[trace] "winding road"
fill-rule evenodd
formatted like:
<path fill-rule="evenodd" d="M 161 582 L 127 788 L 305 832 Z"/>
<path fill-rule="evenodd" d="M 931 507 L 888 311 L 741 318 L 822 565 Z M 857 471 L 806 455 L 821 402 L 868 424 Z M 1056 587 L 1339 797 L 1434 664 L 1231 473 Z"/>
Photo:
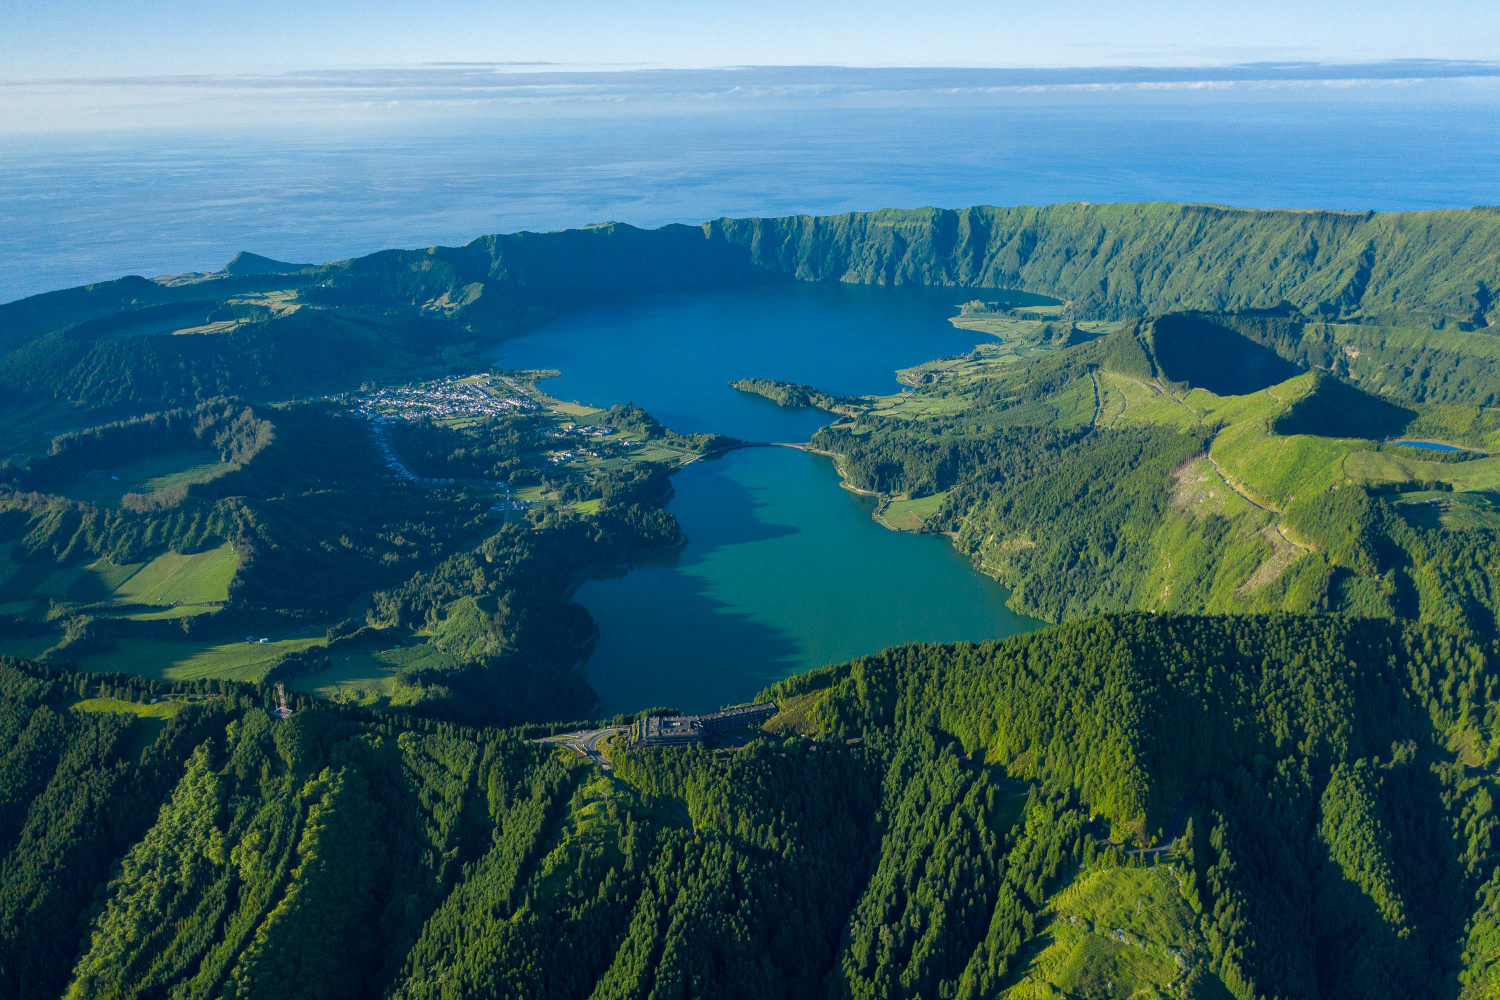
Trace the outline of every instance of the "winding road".
<path fill-rule="evenodd" d="M 607 772 L 612 770 L 612 765 L 602 752 L 599 745 L 606 737 L 626 731 L 625 727 L 608 727 L 599 729 L 539 738 L 531 742 L 542 744 L 549 744 L 563 746 L 576 752 L 595 763 L 603 770 Z"/>

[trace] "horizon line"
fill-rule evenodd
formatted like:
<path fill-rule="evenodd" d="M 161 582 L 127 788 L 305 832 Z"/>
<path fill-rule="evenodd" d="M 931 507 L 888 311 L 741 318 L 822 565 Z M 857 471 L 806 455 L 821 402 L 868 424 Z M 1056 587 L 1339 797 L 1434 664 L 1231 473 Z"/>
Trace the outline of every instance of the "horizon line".
<path fill-rule="evenodd" d="M 0 86 L 83 85 L 222 84 L 236 82 L 311 84 L 319 77 L 345 77 L 361 74 L 391 73 L 444 75 L 461 74 L 472 84 L 475 71 L 494 78 L 661 76 L 684 74 L 735 74 L 759 72 L 1012 74 L 1034 76 L 1069 74 L 1118 77 L 1114 82 L 1153 82 L 1153 76 L 1170 76 L 1179 82 L 1186 73 L 1200 73 L 1206 80 L 1232 73 L 1235 80 L 1256 81 L 1262 80 L 1389 79 L 1392 71 L 1426 70 L 1403 78 L 1451 79 L 1500 76 L 1500 59 L 1453 59 L 1415 56 L 1383 59 L 1344 60 L 1330 59 L 1160 63 L 1085 63 L 1042 65 L 767 63 L 679 66 L 642 63 L 593 63 L 538 60 L 431 60 L 408 63 L 354 63 L 217 73 L 203 72 L 13 77 L 0 77 Z M 1325 75 L 1331 72 L 1347 74 L 1336 78 Z"/>

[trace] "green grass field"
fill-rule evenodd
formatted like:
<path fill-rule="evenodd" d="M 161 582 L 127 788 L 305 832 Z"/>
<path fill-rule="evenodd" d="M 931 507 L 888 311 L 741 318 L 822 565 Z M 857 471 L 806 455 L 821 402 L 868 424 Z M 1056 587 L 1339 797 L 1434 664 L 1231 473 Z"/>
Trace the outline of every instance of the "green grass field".
<path fill-rule="evenodd" d="M 0 594 L 17 602 L 29 615 L 43 615 L 53 600 L 92 607 L 95 612 L 138 620 L 183 617 L 212 611 L 228 599 L 228 588 L 238 568 L 238 556 L 232 546 L 226 543 L 215 548 L 186 555 L 169 551 L 143 563 L 115 564 L 104 558 L 58 568 L 45 558 L 9 566 Z"/>
<path fill-rule="evenodd" d="M 871 411 L 870 415 L 878 417 L 897 417 L 907 419 L 955 414 L 970 409 L 972 402 L 961 396 L 944 396 L 922 393 L 912 393 L 898 396 L 882 397 L 879 401 L 882 405 L 877 409 Z"/>
<path fill-rule="evenodd" d="M 363 702 L 389 698 L 394 691 L 396 674 L 405 667 L 422 665 L 440 669 L 453 664 L 455 659 L 423 642 L 384 649 L 337 650 L 332 657 L 333 662 L 327 669 L 296 677 L 288 682 L 288 686 L 326 698 L 347 697 Z"/>
<path fill-rule="evenodd" d="M 187 703 L 176 700 L 163 700 L 153 704 L 132 702 L 114 698 L 96 697 L 81 700 L 70 707 L 77 711 L 88 712 L 108 712 L 132 714 L 142 718 L 166 719 L 175 717 Z"/>
<path fill-rule="evenodd" d="M 230 642 L 226 643 L 195 642 L 190 640 L 130 638 L 117 639 L 111 647 L 86 654 L 77 663 L 78 669 L 88 672 L 120 672 L 133 673 L 159 680 L 187 680 L 210 678 L 250 682 L 258 682 L 281 655 L 323 644 L 322 633 L 315 636 L 291 637 L 265 643 Z"/>
<path fill-rule="evenodd" d="M 1038 997 L 1154 997 L 1182 995 L 1172 990 L 1194 965 L 1207 961 L 1207 946 L 1196 930 L 1196 918 L 1180 890 L 1181 865 L 1174 872 L 1166 864 L 1139 869 L 1118 868 L 1088 873 L 1055 896 L 1045 912 L 1050 921 L 1038 940 L 1039 949 L 1021 971 L 1018 981 L 1002 995 L 1007 1000 Z M 1208 975 L 1191 995 L 1202 1000 L 1227 1000 L 1229 994 L 1215 977 Z"/>
<path fill-rule="evenodd" d="M 60 493 L 76 500 L 107 505 L 117 504 L 126 493 L 150 494 L 168 487 L 209 481 L 225 473 L 230 468 L 211 450 L 179 450 L 141 459 L 105 470 L 106 478 L 78 477 L 59 489 Z"/>
<path fill-rule="evenodd" d="M 116 603 L 156 605 L 189 604 L 206 604 L 228 600 L 228 588 L 238 567 L 238 558 L 232 546 L 227 543 L 216 548 L 188 555 L 166 552 L 152 560 L 116 587 L 113 593 Z"/>
<path fill-rule="evenodd" d="M 1450 482 L 1458 492 L 1500 489 L 1500 456 L 1450 463 L 1412 459 L 1385 451 L 1363 450 L 1350 453 L 1344 461 L 1344 470 L 1349 478 L 1370 483 L 1402 483 L 1416 480 Z"/>
<path fill-rule="evenodd" d="M 887 526 L 900 530 L 918 531 L 925 522 L 939 510 L 947 494 L 947 490 L 924 497 L 893 500 L 882 509 L 880 517 Z"/>
<path fill-rule="evenodd" d="M 555 400 L 550 400 L 551 407 L 564 415 L 580 418 L 589 418 L 601 412 L 599 408 L 583 405 L 578 403 Z"/>
<path fill-rule="evenodd" d="M 61 639 L 61 633 L 49 632 L 40 635 L 21 638 L 0 638 L 0 656 L 9 656 L 26 659 L 38 658 Z"/>
<path fill-rule="evenodd" d="M 179 605 L 149 610 L 134 610 L 124 609 L 108 612 L 111 616 L 133 621 L 152 621 L 184 618 L 214 612 L 218 608 L 213 605 Z"/>
<path fill-rule="evenodd" d="M 1467 492 L 1425 491 L 1402 494 L 1396 501 L 1398 507 L 1411 522 L 1423 527 L 1441 527 L 1453 530 L 1500 530 L 1500 496 L 1491 490 Z"/>
<path fill-rule="evenodd" d="M 632 456 L 635 460 L 645 462 L 678 462 L 685 454 L 679 450 L 662 446 L 648 446 L 637 451 Z"/>

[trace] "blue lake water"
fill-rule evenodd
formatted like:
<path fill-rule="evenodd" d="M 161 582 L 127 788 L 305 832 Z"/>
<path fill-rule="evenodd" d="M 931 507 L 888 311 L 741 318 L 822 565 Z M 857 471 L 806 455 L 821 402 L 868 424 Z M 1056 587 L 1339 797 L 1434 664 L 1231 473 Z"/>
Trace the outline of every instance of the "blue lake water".
<path fill-rule="evenodd" d="M 585 582 L 576 597 L 597 619 L 602 633 L 586 668 L 606 713 L 666 704 L 696 711 L 747 699 L 772 680 L 904 642 L 975 640 L 1013 635 L 1041 624 L 1005 608 L 1006 590 L 975 571 L 943 538 L 890 532 L 871 518 L 875 502 L 842 489 L 831 460 L 791 449 L 764 447 L 737 450 L 678 471 L 668 508 L 682 524 L 688 543 L 674 552 L 646 554 L 632 570 Z M 729 380 L 748 375 L 807 382 L 840 394 L 898 391 L 894 370 L 931 358 L 968 351 L 977 337 L 946 322 L 967 295 L 963 290 L 792 284 L 637 299 L 573 314 L 495 349 L 498 364 L 562 370 L 543 386 L 556 397 L 603 405 L 634 401 L 677 430 L 716 431 L 759 442 L 802 442 L 832 418 L 816 410 L 786 408 L 728 387 Z"/>
<path fill-rule="evenodd" d="M 1448 452 L 1470 451 L 1477 450 L 1438 442 L 1415 440 L 1394 440 L 1388 443 L 1402 445 L 1430 450 Z"/>
<path fill-rule="evenodd" d="M 956 329 L 946 319 L 958 313 L 958 303 L 980 296 L 1023 304 L 1053 301 L 1025 293 L 944 288 L 876 287 L 828 283 L 790 283 L 750 288 L 631 299 L 569 315 L 495 349 L 496 362 L 513 368 L 561 370 L 562 374 L 544 383 L 545 390 L 557 398 L 597 405 L 635 402 L 675 431 L 720 433 L 755 442 L 801 442 L 833 418 L 817 410 L 780 407 L 762 397 L 729 389 L 726 383 L 744 376 L 809 384 L 841 396 L 900 391 L 895 370 L 935 358 L 970 351 L 980 335 Z"/>

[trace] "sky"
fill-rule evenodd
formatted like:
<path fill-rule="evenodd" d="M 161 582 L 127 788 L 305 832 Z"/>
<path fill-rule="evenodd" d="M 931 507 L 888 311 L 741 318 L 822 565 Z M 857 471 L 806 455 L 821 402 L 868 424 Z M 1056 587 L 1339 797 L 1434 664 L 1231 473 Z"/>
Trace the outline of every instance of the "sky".
<path fill-rule="evenodd" d="M 434 118 L 508 117 L 726 108 L 932 106 L 994 102 L 1051 90 L 1326 88 L 1385 89 L 1445 80 L 1445 96 L 1493 103 L 1500 88 L 1500 0 L 1200 0 L 1191 3 L 1160 0 L 954 0 L 920 3 L 909 0 L 760 0 L 720 4 L 698 0 L 512 0 L 508 2 L 372 0 L 5 0 L 0 22 L 0 135 L 308 123 L 402 123 Z"/>
<path fill-rule="evenodd" d="M 699 0 L 512 0 L 508 2 L 371 0 L 9 0 L 0 23 L 0 80 L 28 80 L 176 74 L 229 74 L 468 61 L 567 64 L 572 67 L 802 65 L 1031 67 L 1207 65 L 1282 60 L 1357 62 L 1404 58 L 1500 60 L 1500 4 L 1492 0 L 1203 0 L 1191 3 L 1159 0 L 967 0 L 919 3 L 904 0 L 762 0 L 728 3 Z"/>

